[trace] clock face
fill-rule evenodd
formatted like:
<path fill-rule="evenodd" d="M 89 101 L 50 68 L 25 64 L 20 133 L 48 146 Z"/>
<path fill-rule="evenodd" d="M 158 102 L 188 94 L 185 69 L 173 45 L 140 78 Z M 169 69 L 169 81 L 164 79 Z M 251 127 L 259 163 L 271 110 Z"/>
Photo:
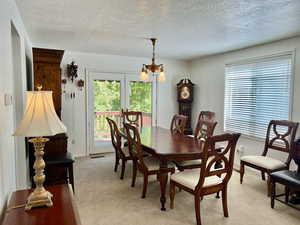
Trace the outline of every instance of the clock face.
<path fill-rule="evenodd" d="M 190 96 L 190 91 L 188 87 L 183 87 L 181 91 L 180 95 L 182 99 L 188 99 Z"/>

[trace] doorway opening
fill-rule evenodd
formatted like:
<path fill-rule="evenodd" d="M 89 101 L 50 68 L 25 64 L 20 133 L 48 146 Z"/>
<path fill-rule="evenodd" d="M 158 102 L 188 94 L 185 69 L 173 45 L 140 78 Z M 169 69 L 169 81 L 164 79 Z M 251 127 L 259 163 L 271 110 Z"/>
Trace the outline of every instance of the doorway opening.
<path fill-rule="evenodd" d="M 18 32 L 12 22 L 11 25 L 11 32 L 12 54 L 12 59 L 13 81 L 13 102 L 14 124 L 14 130 L 21 120 L 23 116 L 24 94 L 25 89 L 23 84 L 22 73 L 22 61 L 21 40 Z M 16 178 L 15 183 L 17 188 L 19 189 L 23 188 L 27 188 L 27 180 L 28 182 L 27 175 L 28 175 L 27 170 L 26 152 L 25 141 L 24 137 L 14 137 L 15 147 L 14 158 L 15 156 L 15 176 Z"/>

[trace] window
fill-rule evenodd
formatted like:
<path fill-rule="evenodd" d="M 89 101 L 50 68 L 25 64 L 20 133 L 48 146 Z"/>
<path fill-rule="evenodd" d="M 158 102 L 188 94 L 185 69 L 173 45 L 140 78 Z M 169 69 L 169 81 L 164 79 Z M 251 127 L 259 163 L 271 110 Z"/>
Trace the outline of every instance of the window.
<path fill-rule="evenodd" d="M 239 132 L 248 136 L 263 138 L 265 137 L 268 124 L 270 120 L 288 120 L 290 117 L 292 61 L 292 53 L 274 57 L 270 57 L 258 60 L 254 60 L 242 63 L 226 65 L 225 74 L 225 94 L 224 117 L 224 131 Z"/>

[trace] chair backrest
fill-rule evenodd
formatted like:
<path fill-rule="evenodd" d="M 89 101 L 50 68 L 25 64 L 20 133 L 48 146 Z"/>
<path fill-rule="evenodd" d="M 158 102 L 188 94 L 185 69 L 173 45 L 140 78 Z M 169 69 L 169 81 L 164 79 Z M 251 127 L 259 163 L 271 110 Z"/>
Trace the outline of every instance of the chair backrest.
<path fill-rule="evenodd" d="M 207 111 L 201 111 L 198 118 L 198 121 L 203 120 L 210 120 L 214 121 L 215 119 L 215 112 Z"/>
<path fill-rule="evenodd" d="M 140 111 L 128 111 L 128 109 L 127 108 L 125 112 L 122 108 L 121 112 L 123 120 L 123 123 L 128 123 L 132 125 L 143 127 L 143 121 L 142 112 Z"/>
<path fill-rule="evenodd" d="M 293 147 L 292 156 L 291 156 L 293 160 L 294 160 L 298 167 L 298 173 L 300 173 L 300 147 L 299 138 L 298 141 L 295 142 Z"/>
<path fill-rule="evenodd" d="M 299 123 L 283 120 L 271 120 L 268 126 L 266 137 L 264 150 L 262 154 L 264 156 L 268 155 L 267 154 L 269 149 L 271 149 L 289 153 L 288 157 L 286 161 L 288 167 L 291 161 L 291 154 L 293 149 L 295 137 Z"/>
<path fill-rule="evenodd" d="M 125 123 L 124 125 L 126 132 L 127 137 L 129 142 L 129 152 L 132 158 L 138 160 L 141 165 L 144 166 L 145 166 L 143 158 L 144 155 L 143 152 L 140 137 L 140 135 L 137 127 L 132 125 L 128 123 Z"/>
<path fill-rule="evenodd" d="M 200 119 L 197 124 L 194 135 L 195 139 L 202 139 L 206 140 L 209 137 L 213 136 L 214 130 L 217 124 L 217 122 L 213 121 L 204 120 Z"/>
<path fill-rule="evenodd" d="M 198 183 L 196 187 L 196 191 L 200 191 L 206 179 L 211 176 L 217 176 L 222 177 L 222 183 L 227 184 L 232 174 L 236 145 L 240 135 L 239 133 L 229 134 L 228 132 L 224 134 L 210 137 L 208 137 L 204 144 L 203 152 L 203 156 L 201 166 L 200 175 Z M 223 164 L 222 168 L 218 169 L 213 168 L 216 162 Z M 220 144 L 223 146 L 222 151 L 217 151 L 217 145 Z"/>
<path fill-rule="evenodd" d="M 125 155 L 121 149 L 122 145 L 122 138 L 120 132 L 116 123 L 114 120 L 110 119 L 107 117 L 106 119 L 108 122 L 110 129 L 111 137 L 111 141 L 116 153 L 117 154 L 123 158 L 125 157 Z"/>
<path fill-rule="evenodd" d="M 172 134 L 184 134 L 184 132 L 186 125 L 188 117 L 183 115 L 179 115 L 178 114 L 174 115 L 172 119 L 171 124 L 170 130 Z"/>

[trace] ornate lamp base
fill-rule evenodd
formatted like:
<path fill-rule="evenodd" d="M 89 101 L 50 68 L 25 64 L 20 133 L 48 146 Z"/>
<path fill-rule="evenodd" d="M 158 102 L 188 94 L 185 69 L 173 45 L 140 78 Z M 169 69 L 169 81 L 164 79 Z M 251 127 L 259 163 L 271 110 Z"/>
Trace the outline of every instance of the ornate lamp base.
<path fill-rule="evenodd" d="M 45 206 L 49 207 L 53 206 L 52 197 L 53 196 L 50 192 L 46 191 L 43 187 L 43 191 L 39 193 L 35 191 L 30 194 L 28 198 L 26 203 L 25 210 L 29 210 L 33 207 L 40 207 Z"/>
<path fill-rule="evenodd" d="M 35 181 L 36 186 L 35 190 L 29 195 L 25 208 L 25 210 L 29 210 L 33 207 L 38 207 L 45 206 L 49 207 L 53 206 L 52 197 L 53 196 L 50 192 L 46 191 L 44 187 L 43 186 L 44 180 L 45 182 L 45 177 L 44 173 L 45 163 L 43 159 L 44 151 L 43 151 L 45 144 L 49 139 L 40 137 L 36 137 L 38 138 L 33 138 L 28 141 L 34 144 L 35 154 L 36 159 L 33 166 L 35 170 L 34 183 Z"/>

